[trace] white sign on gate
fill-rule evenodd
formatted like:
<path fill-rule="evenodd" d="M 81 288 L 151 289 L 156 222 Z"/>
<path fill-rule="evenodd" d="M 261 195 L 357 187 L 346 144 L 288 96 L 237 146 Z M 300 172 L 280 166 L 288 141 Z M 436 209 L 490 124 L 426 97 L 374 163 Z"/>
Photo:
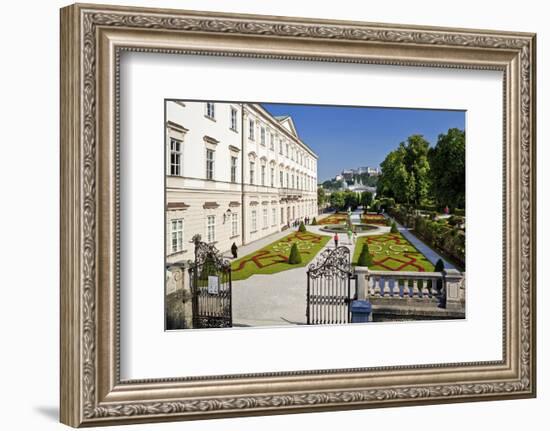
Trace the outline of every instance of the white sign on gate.
<path fill-rule="evenodd" d="M 217 295 L 219 292 L 219 277 L 217 276 L 208 276 L 208 293 Z"/>

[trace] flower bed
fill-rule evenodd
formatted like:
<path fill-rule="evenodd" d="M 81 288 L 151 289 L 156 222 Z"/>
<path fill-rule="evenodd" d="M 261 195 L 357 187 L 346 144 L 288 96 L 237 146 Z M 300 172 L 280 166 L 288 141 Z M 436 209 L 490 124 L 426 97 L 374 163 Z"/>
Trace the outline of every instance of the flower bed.
<path fill-rule="evenodd" d="M 326 217 L 319 220 L 318 219 L 318 224 L 321 225 L 333 225 L 338 224 L 347 223 L 348 215 L 347 213 L 335 213 Z"/>
<path fill-rule="evenodd" d="M 271 274 L 307 265 L 324 246 L 329 241 L 330 237 L 309 232 L 302 232 L 296 231 L 250 254 L 236 260 L 231 264 L 232 272 L 232 280 L 241 280 L 246 279 L 255 274 Z M 301 264 L 289 264 L 288 260 L 292 244 L 296 243 L 302 259 Z"/>
<path fill-rule="evenodd" d="M 383 215 L 375 214 L 362 214 L 361 219 L 363 223 L 368 224 L 374 225 L 385 226 L 386 224 L 386 220 L 384 216 Z"/>
<path fill-rule="evenodd" d="M 362 248 L 364 243 L 367 242 L 369 246 L 369 250 L 372 256 L 373 265 L 368 268 L 373 270 L 430 272 L 434 271 L 434 265 L 406 239 L 400 233 L 388 234 L 359 237 L 355 249 L 353 259 L 353 264 L 356 265 Z"/>

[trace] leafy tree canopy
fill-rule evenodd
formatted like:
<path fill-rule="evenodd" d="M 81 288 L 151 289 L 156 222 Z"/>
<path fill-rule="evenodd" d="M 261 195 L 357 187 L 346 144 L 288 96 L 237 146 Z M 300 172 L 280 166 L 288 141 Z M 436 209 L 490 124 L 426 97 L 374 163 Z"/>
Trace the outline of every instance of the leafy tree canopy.
<path fill-rule="evenodd" d="M 447 134 L 440 134 L 436 146 L 429 151 L 430 174 L 431 180 L 431 191 L 437 203 L 441 206 L 448 206 L 451 208 L 464 208 L 465 204 L 465 132 L 459 129 L 455 128 L 448 130 Z"/>

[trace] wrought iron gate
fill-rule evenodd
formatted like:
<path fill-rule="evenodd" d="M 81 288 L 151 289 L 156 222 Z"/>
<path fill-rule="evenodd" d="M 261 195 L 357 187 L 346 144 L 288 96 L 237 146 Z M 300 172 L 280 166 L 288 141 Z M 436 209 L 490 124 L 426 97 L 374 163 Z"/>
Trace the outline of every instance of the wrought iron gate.
<path fill-rule="evenodd" d="M 347 247 L 341 246 L 334 249 L 327 249 L 317 258 L 316 262 L 309 265 L 307 273 L 307 324 L 343 324 L 351 322 L 351 281 L 353 277 L 350 256 L 350 251 Z"/>
<path fill-rule="evenodd" d="M 200 235 L 195 235 L 192 240 L 195 246 L 195 260 L 189 269 L 190 273 L 192 300 L 193 328 L 219 328 L 232 326 L 231 283 L 231 267 L 229 262 L 223 258 L 215 247 L 201 241 Z"/>

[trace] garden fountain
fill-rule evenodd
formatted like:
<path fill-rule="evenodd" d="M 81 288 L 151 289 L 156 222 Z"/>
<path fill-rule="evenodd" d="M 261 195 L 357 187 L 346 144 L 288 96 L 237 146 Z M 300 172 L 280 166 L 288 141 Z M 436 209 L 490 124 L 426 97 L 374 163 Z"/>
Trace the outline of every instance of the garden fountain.
<path fill-rule="evenodd" d="M 358 234 L 379 229 L 379 226 L 363 223 L 361 222 L 361 218 L 360 214 L 354 213 L 351 212 L 351 209 L 348 209 L 346 221 L 339 224 L 333 224 L 325 225 L 319 229 L 322 231 L 333 233 L 346 233 L 351 230 L 352 232 L 356 232 Z"/>

